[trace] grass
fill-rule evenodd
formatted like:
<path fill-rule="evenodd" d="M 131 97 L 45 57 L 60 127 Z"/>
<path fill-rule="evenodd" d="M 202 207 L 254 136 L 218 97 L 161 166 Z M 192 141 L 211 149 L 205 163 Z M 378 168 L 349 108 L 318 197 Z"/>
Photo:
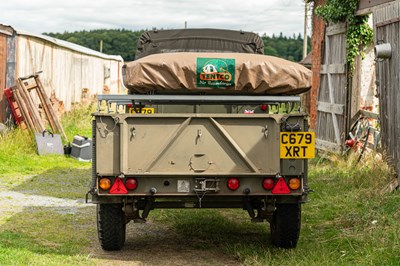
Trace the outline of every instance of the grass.
<path fill-rule="evenodd" d="M 62 214 L 51 208 L 25 207 L 11 214 L 7 212 L 2 215 L 0 231 L 0 265 L 93 265 L 93 261 L 87 253 L 81 251 L 87 251 L 88 244 L 96 239 L 96 228 L 94 222 L 95 213 L 93 208 L 79 208 L 74 216 L 68 213 Z M 0 137 L 0 187 L 29 195 L 35 195 L 74 199 L 83 199 L 88 189 L 90 180 L 90 163 L 81 162 L 63 155 L 56 155 L 38 156 L 36 150 L 36 146 L 33 135 L 25 130 L 15 129 Z M 81 106 L 63 116 L 61 120 L 68 139 L 72 140 L 75 135 L 91 136 L 91 118 L 90 114 L 93 110 L 93 105 Z"/>
<path fill-rule="evenodd" d="M 195 256 L 192 261 L 208 261 L 201 256 L 210 251 L 231 258 L 244 265 L 399 265 L 400 257 L 400 221 L 400 191 L 386 192 L 385 187 L 394 179 L 394 171 L 379 157 L 371 153 L 365 156 L 360 163 L 356 164 L 357 157 L 352 155 L 346 158 L 332 155 L 329 160 L 318 158 L 310 161 L 309 186 L 315 190 L 307 204 L 303 205 L 302 220 L 302 229 L 297 249 L 283 250 L 272 247 L 269 240 L 269 227 L 267 223 L 251 223 L 246 212 L 241 210 L 155 210 L 150 213 L 149 224 L 141 227 L 136 224 L 129 224 L 128 229 L 134 233 L 128 234 L 126 253 L 133 254 L 133 258 L 143 250 L 145 263 L 149 254 L 157 254 L 157 246 L 175 245 L 172 249 L 179 253 L 188 248 Z M 112 263 L 114 265 L 124 262 L 122 255 L 112 255 L 104 260 L 104 254 L 100 255 L 94 251 L 98 246 L 95 219 L 95 210 L 93 206 L 86 208 L 78 208 L 75 214 L 61 212 L 54 208 L 46 207 L 26 207 L 11 214 L 3 214 L 0 230 L 0 265 L 88 265 Z M 0 187 L 26 194 L 73 199 L 82 199 L 87 190 L 90 179 L 90 164 L 84 163 L 62 156 L 37 156 L 31 136 L 16 129 L 0 139 Z M 91 107 L 83 107 L 63 117 L 63 124 L 69 138 L 76 134 L 90 135 L 90 117 Z M 172 234 L 174 241 L 164 239 L 168 234 Z M 152 237 L 151 241 L 142 231 L 147 231 Z M 127 257 L 125 262 L 129 263 L 131 257 Z"/>
<path fill-rule="evenodd" d="M 29 175 L 44 171 L 54 167 L 75 169 L 80 168 L 88 169 L 90 164 L 81 162 L 62 155 L 55 155 L 39 156 L 36 151 L 36 144 L 33 135 L 26 130 L 17 129 L 7 132 L 4 136 L 0 135 L 0 176 L 7 176 L 9 178 L 8 183 L 17 182 L 21 175 Z M 90 114 L 94 109 L 92 104 L 87 106 L 80 106 L 62 117 L 61 121 L 68 138 L 71 142 L 74 135 L 80 135 L 91 136 L 91 118 Z"/>
<path fill-rule="evenodd" d="M 56 167 L 36 175 L 30 176 L 18 185 L 13 184 L 13 191 L 20 192 L 26 194 L 46 196 L 71 199 L 82 199 L 87 191 L 89 190 L 91 173 L 90 169 L 84 168 Z"/>
<path fill-rule="evenodd" d="M 63 116 L 61 120 L 68 139 L 72 142 L 74 135 L 81 135 L 91 137 L 92 135 L 91 113 L 95 112 L 95 104 L 93 103 L 85 106 L 81 105 L 77 106 L 71 111 Z"/>
<path fill-rule="evenodd" d="M 6 224 L 1 226 L 0 233 L 0 259 L 1 265 L 93 265 L 93 260 L 86 254 L 81 251 L 86 250 L 95 231 L 95 227 L 86 227 L 89 222 L 88 217 L 87 210 L 81 211 L 75 215 L 61 215 L 46 209 L 36 208 L 28 211 L 26 210 L 11 217 Z M 77 234 L 70 232 L 80 232 Z"/>
<path fill-rule="evenodd" d="M 245 212 L 232 210 L 196 210 L 192 212 L 174 211 L 159 211 L 155 219 L 159 219 L 163 222 L 169 224 L 180 234 L 193 240 L 193 245 L 199 249 L 219 249 L 238 258 L 244 265 L 399 265 L 400 257 L 398 250 L 400 246 L 400 209 L 398 205 L 400 201 L 400 192 L 385 193 L 381 190 L 393 179 L 393 172 L 385 163 L 373 157 L 367 158 L 355 168 L 355 159 L 352 155 L 348 160 L 333 158 L 333 162 L 320 159 L 311 162 L 310 186 L 317 191 L 310 196 L 310 202 L 303 206 L 302 230 L 300 240 L 297 248 L 293 250 L 282 250 L 272 247 L 268 240 L 269 236 L 268 224 L 251 224 Z"/>

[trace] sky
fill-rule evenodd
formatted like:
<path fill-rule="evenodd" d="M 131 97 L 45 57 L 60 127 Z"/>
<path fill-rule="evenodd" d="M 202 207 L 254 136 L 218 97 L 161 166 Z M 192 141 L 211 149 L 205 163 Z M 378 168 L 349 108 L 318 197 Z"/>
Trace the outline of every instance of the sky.
<path fill-rule="evenodd" d="M 229 1 L 221 0 L 217 1 L 181 0 L 97 0 L 93 1 L 73 0 L 0 0 L 0 24 L 9 25 L 16 29 L 38 34 L 45 32 L 58 32 L 100 29 L 128 29 L 135 30 L 161 28 L 167 29 L 184 28 L 186 20 L 188 28 L 218 28 L 249 31 L 269 35 L 282 33 L 287 36 L 301 33 L 303 36 L 304 26 L 304 0 L 235 0 Z"/>

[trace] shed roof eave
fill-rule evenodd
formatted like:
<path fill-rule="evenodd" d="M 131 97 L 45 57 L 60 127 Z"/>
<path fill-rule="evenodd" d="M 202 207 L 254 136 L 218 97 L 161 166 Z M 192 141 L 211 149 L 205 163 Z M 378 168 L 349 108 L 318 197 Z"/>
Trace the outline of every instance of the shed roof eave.
<path fill-rule="evenodd" d="M 2 34 L 10 36 L 14 35 L 15 31 L 11 26 L 3 24 L 0 24 L 0 34 Z"/>
<path fill-rule="evenodd" d="M 358 16 L 362 16 L 370 14 L 376 9 L 382 7 L 393 4 L 396 0 L 373 0 L 375 1 L 367 0 L 360 0 L 359 3 L 358 9 L 357 9 L 355 14 Z"/>
<path fill-rule="evenodd" d="M 40 39 L 54 44 L 61 47 L 74 51 L 84 54 L 101 58 L 111 60 L 119 61 L 123 62 L 123 58 L 119 55 L 108 55 L 77 44 L 76 44 L 62 40 L 48 36 L 45 35 L 35 34 L 20 30 L 16 30 L 17 34 L 17 35 L 24 36 L 32 37 Z"/>

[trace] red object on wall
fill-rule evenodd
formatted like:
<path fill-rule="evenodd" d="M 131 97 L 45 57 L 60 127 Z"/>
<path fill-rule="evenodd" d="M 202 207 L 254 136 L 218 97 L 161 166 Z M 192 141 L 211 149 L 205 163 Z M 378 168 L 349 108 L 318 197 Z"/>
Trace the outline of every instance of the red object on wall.
<path fill-rule="evenodd" d="M 21 125 L 23 121 L 23 117 L 21 113 L 20 109 L 14 97 L 13 93 L 12 88 L 5 88 L 4 90 L 4 94 L 6 97 L 11 110 L 12 114 L 17 125 Z"/>

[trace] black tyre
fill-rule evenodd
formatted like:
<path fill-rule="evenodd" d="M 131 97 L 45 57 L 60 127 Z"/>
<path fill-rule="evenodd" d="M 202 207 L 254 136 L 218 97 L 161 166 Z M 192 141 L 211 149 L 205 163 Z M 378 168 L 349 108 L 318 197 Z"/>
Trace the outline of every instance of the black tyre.
<path fill-rule="evenodd" d="M 275 212 L 273 214 L 272 220 L 270 223 L 271 236 L 272 244 L 277 247 L 288 249 L 296 247 L 299 237 L 300 233 L 301 221 L 301 204 L 277 204 Z"/>
<path fill-rule="evenodd" d="M 126 220 L 125 215 L 122 209 L 122 204 L 97 204 L 97 227 L 99 240 L 101 247 L 105 250 L 110 251 L 121 250 L 123 247 L 125 242 L 126 224 Z"/>

